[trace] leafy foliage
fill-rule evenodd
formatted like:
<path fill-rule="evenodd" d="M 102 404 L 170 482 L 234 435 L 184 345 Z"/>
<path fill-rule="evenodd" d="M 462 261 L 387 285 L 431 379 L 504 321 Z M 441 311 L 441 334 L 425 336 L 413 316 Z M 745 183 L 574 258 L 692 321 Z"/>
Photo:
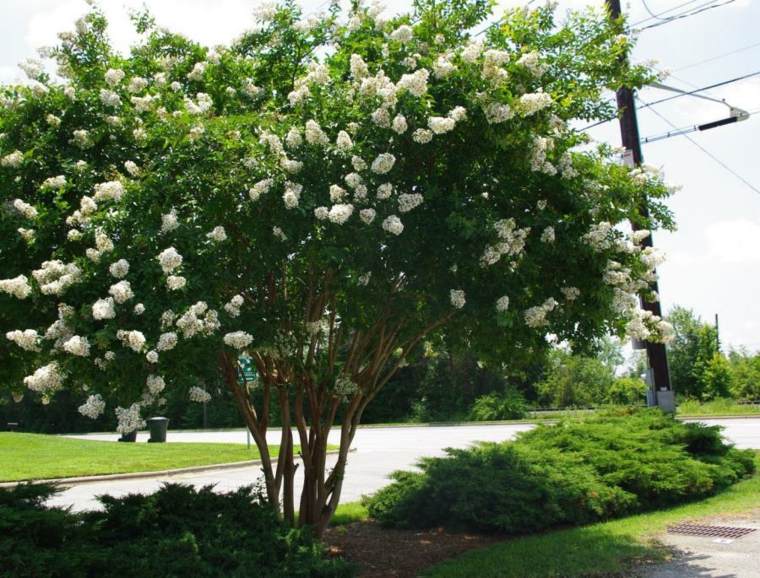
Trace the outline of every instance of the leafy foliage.
<path fill-rule="evenodd" d="M 249 486 L 224 495 L 215 493 L 210 486 L 196 490 L 188 486 L 168 484 L 152 495 L 100 496 L 103 510 L 77 514 L 64 509 L 44 506 L 44 501 L 55 493 L 55 487 L 43 485 L 20 485 L 12 489 L 0 489 L 0 574 L 21 578 L 43 576 L 59 578 L 76 578 L 88 576 L 118 577 L 160 576 L 250 576 L 343 578 L 353 574 L 351 568 L 341 561 L 326 558 L 321 544 L 313 540 L 308 529 L 291 529 L 286 527 L 271 507 L 262 503 L 260 498 Z"/>
<path fill-rule="evenodd" d="M 551 426 L 542 426 L 520 435 L 515 442 L 485 443 L 467 450 L 450 449 L 446 458 L 426 458 L 419 463 L 422 472 L 395 472 L 394 482 L 367 500 L 370 515 L 386 525 L 406 527 L 455 526 L 482 531 L 517 534 L 537 531 L 559 525 L 580 524 L 671 505 L 713 494 L 754 471 L 753 453 L 732 448 L 721 439 L 719 428 L 678 422 L 658 411 L 620 412 L 587 419 L 581 422 L 564 422 Z"/>
<path fill-rule="evenodd" d="M 494 392 L 480 397 L 476 399 L 471 409 L 470 418 L 476 421 L 507 420 L 524 418 L 527 414 L 527 404 L 522 394 L 516 389 L 510 387 L 501 392 Z"/>

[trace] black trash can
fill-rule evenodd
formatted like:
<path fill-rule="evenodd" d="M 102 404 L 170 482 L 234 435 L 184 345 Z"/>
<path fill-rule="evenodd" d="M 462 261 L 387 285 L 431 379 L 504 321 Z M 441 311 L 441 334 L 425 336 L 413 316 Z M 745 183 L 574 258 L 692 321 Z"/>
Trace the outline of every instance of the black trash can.
<path fill-rule="evenodd" d="M 155 417 L 147 419 L 147 423 L 150 431 L 150 437 L 148 442 L 155 443 L 165 443 L 166 441 L 169 419 L 165 417 Z"/>
<path fill-rule="evenodd" d="M 137 430 L 133 430 L 133 431 L 126 433 L 122 434 L 122 436 L 117 440 L 120 442 L 136 442 L 137 436 Z"/>

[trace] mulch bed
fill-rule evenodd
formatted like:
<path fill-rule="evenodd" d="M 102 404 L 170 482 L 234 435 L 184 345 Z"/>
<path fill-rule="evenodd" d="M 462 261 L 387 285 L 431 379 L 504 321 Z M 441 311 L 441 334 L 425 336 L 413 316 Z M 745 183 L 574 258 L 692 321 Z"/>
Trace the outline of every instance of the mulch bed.
<path fill-rule="evenodd" d="M 504 537 L 473 534 L 448 532 L 441 528 L 432 530 L 401 530 L 384 528 L 374 521 L 352 523 L 346 526 L 328 529 L 322 541 L 330 545 L 330 554 L 342 557 L 358 566 L 360 578 L 416 578 L 421 571 L 446 559 L 454 557 L 466 551 L 490 545 L 505 539 Z"/>

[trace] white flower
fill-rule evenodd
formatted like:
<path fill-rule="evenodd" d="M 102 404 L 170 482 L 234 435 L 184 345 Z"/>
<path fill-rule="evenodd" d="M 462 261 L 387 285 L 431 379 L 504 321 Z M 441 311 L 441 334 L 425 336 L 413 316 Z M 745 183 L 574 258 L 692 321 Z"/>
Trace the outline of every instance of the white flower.
<path fill-rule="evenodd" d="M 376 217 L 376 213 L 375 209 L 368 208 L 360 211 L 360 219 L 366 224 L 371 224 Z"/>
<path fill-rule="evenodd" d="M 248 193 L 251 200 L 255 202 L 259 199 L 261 195 L 269 191 L 273 183 L 273 179 L 267 178 L 269 179 L 264 179 L 254 184 L 254 186 L 249 189 Z"/>
<path fill-rule="evenodd" d="M 453 118 L 441 117 L 434 116 L 428 119 L 428 127 L 432 130 L 434 134 L 443 134 L 451 131 L 455 128 L 456 122 Z"/>
<path fill-rule="evenodd" d="M 97 419 L 104 411 L 106 405 L 100 394 L 89 395 L 84 404 L 79 406 L 78 410 L 80 414 L 91 419 Z"/>
<path fill-rule="evenodd" d="M 39 340 L 39 336 L 36 330 L 30 329 L 25 330 L 17 330 L 6 332 L 6 338 L 25 350 L 30 351 L 40 351 L 40 348 L 38 344 Z"/>
<path fill-rule="evenodd" d="M 84 357 L 89 356 L 90 350 L 90 345 L 87 338 L 75 335 L 71 337 L 63 343 L 63 350 L 73 355 Z"/>
<path fill-rule="evenodd" d="M 189 399 L 194 402 L 199 403 L 203 403 L 207 402 L 211 399 L 211 395 L 203 389 L 197 386 L 194 386 L 189 389 Z"/>
<path fill-rule="evenodd" d="M 244 298 L 240 295 L 236 295 L 227 303 L 224 306 L 225 311 L 232 317 L 235 318 L 239 316 L 241 312 L 241 308 L 244 302 Z"/>
<path fill-rule="evenodd" d="M 47 365 L 39 368 L 30 376 L 24 377 L 24 383 L 30 390 L 45 394 L 52 393 L 59 389 L 63 383 L 63 376 L 57 362 L 52 362 Z"/>
<path fill-rule="evenodd" d="M 354 206 L 351 204 L 335 204 L 329 209 L 328 217 L 330 221 L 339 225 L 345 223 L 351 216 L 354 210 Z"/>
<path fill-rule="evenodd" d="M 45 295 L 59 295 L 66 291 L 70 286 L 80 281 L 81 275 L 81 270 L 75 263 L 64 263 L 60 260 L 44 261 L 39 269 L 35 270 L 31 273 L 40 286 L 40 291 Z"/>
<path fill-rule="evenodd" d="M 111 296 L 107 298 L 97 300 L 92 306 L 92 315 L 95 320 L 114 319 L 116 314 L 114 304 L 114 300 Z"/>
<path fill-rule="evenodd" d="M 348 151 L 353 147 L 353 143 L 351 137 L 346 131 L 342 130 L 338 134 L 336 141 L 336 146 L 339 150 L 344 151 Z"/>
<path fill-rule="evenodd" d="M 326 206 L 321 206 L 314 209 L 314 213 L 315 217 L 319 220 L 326 220 L 329 216 L 329 210 Z"/>
<path fill-rule="evenodd" d="M 389 172 L 393 167 L 396 161 L 395 156 L 389 153 L 382 153 L 378 155 L 372 163 L 371 168 L 372 172 L 379 174 L 385 174 Z"/>
<path fill-rule="evenodd" d="M 151 374 L 146 378 L 146 385 L 150 394 L 154 396 L 157 395 L 163 391 L 165 387 L 165 381 L 162 376 Z M 156 360 L 158 356 L 157 352 L 152 351 L 147 354 L 149 357 L 152 352 L 156 355 Z M 151 363 L 155 363 L 153 360 Z"/>
<path fill-rule="evenodd" d="M 61 119 L 55 115 L 49 113 L 46 117 L 46 121 L 50 126 L 54 128 L 58 128 L 59 127 L 61 123 Z"/>
<path fill-rule="evenodd" d="M 129 270 L 129 262 L 125 259 L 121 259 L 110 265 L 109 270 L 110 274 L 114 277 L 118 279 L 122 279 L 128 274 Z"/>
<path fill-rule="evenodd" d="M 106 253 L 112 251 L 114 247 L 113 243 L 107 235 L 102 231 L 98 230 L 95 235 L 95 242 L 97 250 L 102 253 Z"/>
<path fill-rule="evenodd" d="M 193 142 L 199 139 L 205 132 L 205 127 L 201 125 L 196 125 L 189 130 L 188 137 Z"/>
<path fill-rule="evenodd" d="M 283 194 L 283 199 L 286 209 L 290 210 L 298 206 L 300 200 L 300 196 L 303 188 L 300 184 L 290 182 L 286 182 L 285 187 L 285 191 Z"/>
<path fill-rule="evenodd" d="M 0 291 L 11 295 L 21 300 L 25 299 L 30 295 L 32 288 L 28 281 L 27 277 L 23 275 L 20 275 L 11 279 L 0 279 Z"/>
<path fill-rule="evenodd" d="M 387 108 L 382 107 L 377 109 L 372 113 L 371 118 L 374 124 L 380 127 L 385 128 L 389 127 L 391 122 L 390 118 L 390 114 Z"/>
<path fill-rule="evenodd" d="M 519 98 L 519 111 L 525 116 L 530 116 L 547 107 L 551 106 L 552 102 L 552 97 L 548 94 L 541 91 L 540 92 L 524 94 Z"/>
<path fill-rule="evenodd" d="M 117 407 L 115 410 L 118 424 L 116 430 L 119 433 L 123 435 L 133 432 L 145 426 L 145 422 L 140 415 L 140 403 L 134 403 L 128 408 Z"/>
<path fill-rule="evenodd" d="M 510 300 L 508 296 L 506 295 L 500 297 L 496 302 L 496 310 L 499 312 L 504 312 L 508 310 Z"/>
<path fill-rule="evenodd" d="M 401 43 L 406 43 L 412 40 L 413 36 L 413 30 L 410 26 L 406 25 L 401 25 L 395 30 L 390 34 L 390 38 Z"/>
<path fill-rule="evenodd" d="M 286 241 L 287 237 L 284 232 L 280 227 L 276 226 L 274 226 L 272 230 L 275 237 L 282 241 Z"/>
<path fill-rule="evenodd" d="M 86 216 L 91 214 L 97 211 L 98 206 L 96 201 L 91 197 L 84 195 L 80 200 L 80 213 Z"/>
<path fill-rule="evenodd" d="M 93 144 L 90 138 L 88 130 L 83 129 L 79 129 L 72 132 L 73 135 L 72 142 L 77 146 L 82 149 L 89 148 Z"/>
<path fill-rule="evenodd" d="M 548 324 L 546 317 L 558 304 L 553 298 L 549 298 L 542 304 L 538 306 L 532 307 L 524 311 L 524 316 L 525 322 L 528 327 L 535 328 L 541 327 Z"/>
<path fill-rule="evenodd" d="M 401 114 L 397 114 L 394 118 L 391 126 L 392 130 L 398 134 L 403 134 L 408 129 L 408 125 L 405 117 Z"/>
<path fill-rule="evenodd" d="M 543 231 L 541 235 L 540 240 L 545 243 L 553 243 L 556 237 L 554 228 L 548 225 Z"/>
<path fill-rule="evenodd" d="M 157 257 L 158 260 L 164 273 L 167 274 L 177 268 L 182 264 L 183 260 L 182 256 L 178 253 L 174 247 L 169 247 L 160 253 Z"/>
<path fill-rule="evenodd" d="M 114 69 L 112 68 L 107 70 L 104 77 L 107 84 L 111 86 L 115 86 L 119 84 L 123 80 L 125 76 L 125 72 L 120 69 Z"/>
<path fill-rule="evenodd" d="M 288 147 L 295 149 L 301 146 L 303 142 L 303 138 L 300 130 L 295 127 L 291 127 L 286 136 L 285 141 Z"/>
<path fill-rule="evenodd" d="M 33 219 L 37 217 L 38 213 L 35 207 L 27 203 L 20 199 L 16 199 L 13 201 L 13 205 L 16 210 L 27 219 Z"/>
<path fill-rule="evenodd" d="M 483 109 L 486 119 L 489 124 L 497 124 L 502 123 L 510 119 L 515 115 L 509 105 L 496 102 L 493 102 L 486 105 Z"/>
<path fill-rule="evenodd" d="M 130 175 L 134 177 L 138 176 L 141 172 L 139 166 L 133 161 L 129 160 L 124 163 L 125 168 Z"/>
<path fill-rule="evenodd" d="M 22 238 L 26 241 L 30 242 L 35 239 L 35 230 L 21 227 L 16 230 Z"/>
<path fill-rule="evenodd" d="M 48 178 L 41 184 L 41 188 L 48 189 L 58 189 L 63 188 L 66 184 L 66 177 L 63 175 L 59 175 L 57 176 Z"/>
<path fill-rule="evenodd" d="M 580 290 L 575 287 L 564 287 L 560 289 L 560 290 L 564 296 L 567 301 L 573 301 L 580 296 Z"/>
<path fill-rule="evenodd" d="M 369 283 L 371 278 L 372 272 L 370 271 L 359 276 L 358 281 L 359 285 L 363 286 L 367 286 Z"/>
<path fill-rule="evenodd" d="M 450 292 L 450 301 L 453 307 L 457 309 L 463 308 L 466 302 L 465 296 L 465 292 L 462 290 L 456 290 L 452 289 Z"/>
<path fill-rule="evenodd" d="M 429 71 L 423 68 L 409 74 L 404 74 L 398 82 L 396 86 L 398 91 L 407 90 L 409 93 L 418 98 L 425 94 L 427 90 L 427 83 L 429 76 Z"/>
<path fill-rule="evenodd" d="M 440 56 L 433 65 L 433 73 L 436 78 L 441 79 L 445 78 L 449 75 L 456 70 L 455 65 L 450 62 L 445 56 Z"/>
<path fill-rule="evenodd" d="M 408 212 L 412 210 L 421 204 L 425 200 L 421 194 L 417 193 L 409 194 L 405 193 L 398 196 L 398 200 L 399 212 L 404 213 Z"/>
<path fill-rule="evenodd" d="M 458 106 L 449 111 L 447 116 L 452 119 L 456 122 L 460 122 L 466 120 L 467 116 L 467 111 L 463 106 Z"/>
<path fill-rule="evenodd" d="M 540 56 L 538 52 L 533 51 L 523 55 L 517 60 L 517 64 L 525 67 L 536 77 L 542 76 L 546 69 L 546 66 L 540 62 Z"/>
<path fill-rule="evenodd" d="M 119 201 L 124 192 L 123 184 L 119 181 L 115 180 L 96 184 L 94 188 L 94 198 L 96 201 L 101 200 L 110 200 Z"/>
<path fill-rule="evenodd" d="M 350 58 L 350 65 L 351 75 L 355 80 L 359 80 L 369 74 L 368 68 L 361 56 L 356 54 L 352 54 Z"/>
<path fill-rule="evenodd" d="M 113 107 L 117 107 L 121 106 L 121 99 L 117 92 L 105 89 L 101 89 L 99 95 L 101 102 L 106 106 Z"/>
<path fill-rule="evenodd" d="M 23 162 L 24 158 L 23 153 L 19 149 L 1 158 L 0 161 L 0 166 L 5 167 L 12 168 L 16 168 L 20 167 Z"/>
<path fill-rule="evenodd" d="M 177 216 L 176 209 L 172 208 L 170 212 L 162 215 L 162 223 L 160 231 L 162 235 L 163 234 L 170 232 L 178 228 L 179 224 Z"/>
<path fill-rule="evenodd" d="M 228 333 L 224 336 L 223 340 L 225 344 L 236 349 L 242 349 L 248 346 L 253 340 L 253 336 L 243 331 L 235 331 L 237 332 Z"/>
<path fill-rule="evenodd" d="M 177 345 L 178 339 L 177 334 L 173 332 L 168 332 L 160 334 L 156 349 L 158 351 L 167 351 L 173 349 Z"/>
<path fill-rule="evenodd" d="M 142 332 L 135 330 L 129 331 L 123 330 L 119 330 L 116 335 L 125 347 L 127 347 L 138 353 L 142 351 L 145 344 L 146 340 Z"/>
<path fill-rule="evenodd" d="M 109 294 L 113 297 L 115 302 L 119 304 L 123 303 L 133 298 L 134 294 L 131 288 L 130 281 L 123 280 L 113 285 L 109 289 Z"/>
<path fill-rule="evenodd" d="M 168 289 L 173 291 L 181 289 L 186 286 L 186 278 L 182 276 L 169 275 L 166 280 L 166 284 Z"/>
<path fill-rule="evenodd" d="M 432 140 L 433 136 L 433 131 L 426 129 L 417 129 L 413 132 L 412 137 L 413 141 L 419 144 L 427 144 Z"/>
<path fill-rule="evenodd" d="M 356 189 L 362 182 L 362 177 L 357 173 L 350 173 L 344 177 L 346 184 L 352 189 Z"/>
<path fill-rule="evenodd" d="M 393 186 L 389 183 L 386 183 L 379 185 L 376 195 L 378 199 L 382 200 L 387 199 L 391 197 L 393 192 Z"/>
<path fill-rule="evenodd" d="M 384 230 L 397 236 L 401 234 L 404 230 L 404 226 L 401 220 L 395 215 L 390 215 L 383 221 L 382 226 Z"/>
<path fill-rule="evenodd" d="M 133 309 L 133 313 L 138 316 L 143 314 L 145 312 L 145 308 L 144 304 L 140 303 L 137 303 L 134 307 Z"/>
<path fill-rule="evenodd" d="M 343 199 L 346 194 L 346 190 L 339 186 L 340 185 L 332 184 L 329 190 L 330 198 L 331 202 L 335 203 L 339 202 Z"/>
<path fill-rule="evenodd" d="M 324 145 L 329 143 L 329 140 L 327 136 L 322 130 L 317 122 L 313 120 L 306 121 L 305 134 L 306 141 L 310 144 L 317 145 Z"/>
<path fill-rule="evenodd" d="M 191 72 L 186 75 L 188 80 L 194 81 L 198 81 L 202 80 L 206 67 L 206 62 L 196 62 Z"/>
<path fill-rule="evenodd" d="M 227 239 L 227 235 L 224 227 L 220 226 L 216 226 L 211 232 L 207 233 L 206 237 L 214 242 L 222 242 Z"/>

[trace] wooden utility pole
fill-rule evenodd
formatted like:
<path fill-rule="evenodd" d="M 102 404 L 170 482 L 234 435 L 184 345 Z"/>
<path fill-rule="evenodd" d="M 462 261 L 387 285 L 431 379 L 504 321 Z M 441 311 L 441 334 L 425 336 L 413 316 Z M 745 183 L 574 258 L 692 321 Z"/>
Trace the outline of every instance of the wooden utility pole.
<path fill-rule="evenodd" d="M 648 381 L 651 389 L 648 398 L 648 405 L 656 405 L 667 411 L 675 411 L 675 402 L 670 380 L 665 344 L 646 341 L 644 344 L 647 354 L 649 369 Z M 622 143 L 633 166 L 640 166 L 643 160 L 633 91 L 627 87 L 620 87 L 616 93 Z M 620 19 L 621 14 L 620 0 L 605 0 L 612 20 Z M 641 304 L 643 309 L 650 311 L 655 315 L 662 317 L 660 302 L 652 302 L 642 299 Z M 646 246 L 654 246 L 651 234 L 642 242 Z M 651 284 L 652 291 L 659 295 L 657 280 Z M 649 215 L 647 205 L 643 205 L 640 210 L 645 217 Z M 634 230 L 639 228 L 636 223 L 631 223 Z"/>

